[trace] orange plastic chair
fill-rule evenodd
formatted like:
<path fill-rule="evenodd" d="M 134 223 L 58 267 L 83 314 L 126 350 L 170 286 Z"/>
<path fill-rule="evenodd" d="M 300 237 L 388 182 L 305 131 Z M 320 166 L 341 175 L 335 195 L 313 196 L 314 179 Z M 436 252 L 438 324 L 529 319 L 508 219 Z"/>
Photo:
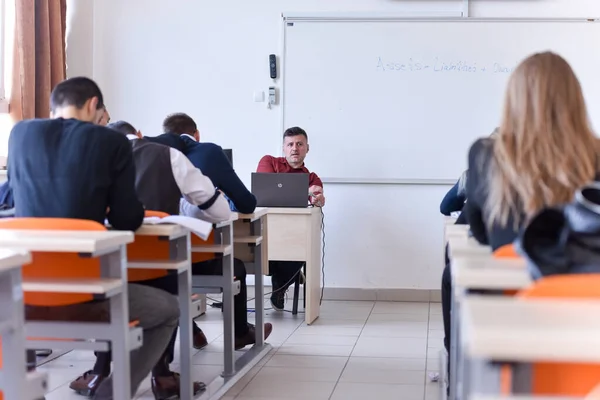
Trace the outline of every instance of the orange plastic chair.
<path fill-rule="evenodd" d="M 101 274 L 100 262 L 99 258 L 83 258 L 74 253 L 31 252 L 32 262 L 22 267 L 23 278 L 100 278 Z M 93 231 L 105 231 L 106 227 L 94 221 L 87 220 L 56 218 L 11 218 L 0 220 L 0 229 L 27 230 L 70 230 Z M 32 292 L 24 292 L 24 301 L 25 305 L 42 306 L 57 306 L 82 303 L 93 300 L 93 294 L 36 293 Z"/>
<path fill-rule="evenodd" d="M 536 395 L 551 396 L 571 396 L 582 397 L 586 395 L 600 383 L 600 365 L 588 364 L 560 363 L 534 363 L 532 367 L 532 393 Z M 519 296 L 525 300 L 533 298 L 593 299 L 600 300 L 600 274 L 574 274 L 572 275 L 556 275 L 542 278 L 526 289 L 520 291 Z M 589 316 L 593 319 L 598 316 Z"/>
<path fill-rule="evenodd" d="M 169 260 L 169 245 L 168 241 L 159 240 L 159 237 L 147 236 L 136 236 L 134 242 L 129 244 L 127 250 L 129 261 L 160 260 Z M 168 270 L 144 269 L 128 269 L 128 281 L 135 282 L 160 278 L 168 275 Z M 198 245 L 214 242 L 214 237 L 211 231 L 211 234 L 206 242 L 195 235 L 191 235 L 191 246 Z M 203 253 L 192 253 L 192 262 L 198 262 L 214 258 L 214 255 Z M 162 218 L 170 215 L 160 211 L 146 210 L 145 217 L 157 217 Z"/>
<path fill-rule="evenodd" d="M 509 244 L 501 247 L 495 250 L 492 254 L 494 258 L 520 258 L 520 255 L 516 251 L 513 244 Z M 514 296 L 519 292 L 516 290 L 503 290 L 503 294 L 507 296 Z"/>
<path fill-rule="evenodd" d="M 520 258 L 520 256 L 516 251 L 513 244 L 509 244 L 501 247 L 497 249 L 493 252 L 493 257 L 498 258 Z"/>

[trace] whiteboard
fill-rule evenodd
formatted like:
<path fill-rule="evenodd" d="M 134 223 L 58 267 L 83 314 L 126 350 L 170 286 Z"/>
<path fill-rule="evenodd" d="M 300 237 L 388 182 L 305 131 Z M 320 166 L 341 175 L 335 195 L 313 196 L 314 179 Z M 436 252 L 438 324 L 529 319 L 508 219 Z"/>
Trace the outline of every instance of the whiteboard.
<path fill-rule="evenodd" d="M 600 23 L 589 20 L 523 20 L 441 18 L 369 19 L 364 20 L 284 18 L 282 68 L 282 127 L 300 126 L 308 132 L 310 147 L 306 166 L 327 180 L 342 182 L 418 182 L 455 181 L 467 165 L 467 152 L 474 139 L 490 134 L 500 121 L 505 88 L 511 72 L 523 59 L 534 52 L 551 50 L 561 55 L 570 63 L 582 84 L 593 127 L 600 128 Z"/>

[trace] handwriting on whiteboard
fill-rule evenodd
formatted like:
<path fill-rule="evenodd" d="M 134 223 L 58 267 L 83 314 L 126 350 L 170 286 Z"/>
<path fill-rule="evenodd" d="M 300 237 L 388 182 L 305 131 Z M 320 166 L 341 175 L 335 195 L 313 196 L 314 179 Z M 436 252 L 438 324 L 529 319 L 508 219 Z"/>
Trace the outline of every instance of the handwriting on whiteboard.
<path fill-rule="evenodd" d="M 410 58 L 405 62 L 392 62 L 378 57 L 377 66 L 377 70 L 383 72 L 391 71 L 408 72 L 433 72 L 437 73 L 444 72 L 469 73 L 503 73 L 507 74 L 512 73 L 515 67 L 500 62 L 486 63 L 482 63 L 470 62 L 462 60 L 456 61 L 448 61 L 436 57 L 429 61 L 423 60 L 418 60 Z"/>

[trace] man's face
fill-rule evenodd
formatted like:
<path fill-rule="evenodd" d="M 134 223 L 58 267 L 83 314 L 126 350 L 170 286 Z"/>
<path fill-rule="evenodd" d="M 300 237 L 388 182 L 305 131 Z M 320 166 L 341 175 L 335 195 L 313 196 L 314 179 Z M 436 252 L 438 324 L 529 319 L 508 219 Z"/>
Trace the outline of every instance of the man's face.
<path fill-rule="evenodd" d="M 286 159 L 290 165 L 294 167 L 298 167 L 302 165 L 309 149 L 307 138 L 303 135 L 296 135 L 298 136 L 286 137 L 284 139 L 283 148 Z"/>

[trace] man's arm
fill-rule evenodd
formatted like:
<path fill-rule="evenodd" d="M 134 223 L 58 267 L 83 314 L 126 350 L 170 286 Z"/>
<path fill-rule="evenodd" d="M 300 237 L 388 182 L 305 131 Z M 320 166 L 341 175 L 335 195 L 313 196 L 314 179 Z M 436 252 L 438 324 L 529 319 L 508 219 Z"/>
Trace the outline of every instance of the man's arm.
<path fill-rule="evenodd" d="M 126 230 L 135 231 L 142 225 L 145 211 L 143 206 L 137 196 L 135 189 L 135 169 L 133 161 L 131 146 L 128 140 L 123 135 L 115 136 L 115 140 L 119 140 L 116 153 L 113 159 L 113 181 L 109 191 L 108 204 L 109 210 L 107 214 L 108 221 L 112 227 L 118 230 Z"/>
<path fill-rule="evenodd" d="M 273 166 L 273 157 L 269 155 L 265 155 L 267 156 L 262 157 L 258 164 L 256 172 L 261 173 L 274 173 L 276 172 Z"/>
<path fill-rule="evenodd" d="M 233 204 L 235 211 L 246 214 L 252 214 L 256 207 L 257 201 L 255 197 L 246 187 L 240 179 L 231 165 L 225 154 L 219 146 L 213 145 L 211 149 L 210 153 L 206 160 L 207 168 L 204 173 L 210 177 L 219 190 L 221 190 Z"/>
<path fill-rule="evenodd" d="M 311 204 L 321 207 L 325 206 L 325 197 L 323 191 L 323 184 L 321 180 L 316 173 L 310 173 L 309 178 L 309 192 L 310 196 L 309 201 L 310 199 Z"/>
<path fill-rule="evenodd" d="M 207 217 L 214 221 L 222 221 L 228 219 L 231 213 L 228 203 L 218 190 L 215 189 L 213 182 L 194 166 L 184 154 L 174 148 L 170 148 L 171 163 L 173 175 L 178 186 L 184 198 L 191 204 L 202 210 Z"/>

